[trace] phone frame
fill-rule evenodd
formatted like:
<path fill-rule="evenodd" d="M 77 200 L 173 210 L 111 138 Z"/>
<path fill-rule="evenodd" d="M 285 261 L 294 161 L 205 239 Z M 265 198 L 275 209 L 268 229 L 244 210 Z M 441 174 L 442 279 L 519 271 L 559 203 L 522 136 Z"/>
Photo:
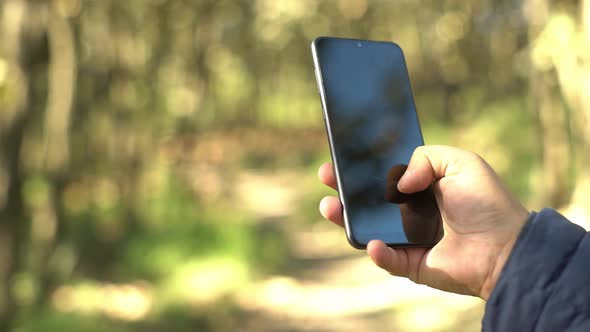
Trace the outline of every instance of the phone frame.
<path fill-rule="evenodd" d="M 342 207 L 342 211 L 346 236 L 348 241 L 351 246 L 357 249 L 366 249 L 367 245 L 360 242 L 355 238 L 348 218 L 346 202 L 343 199 L 343 193 L 341 190 L 341 176 L 337 159 L 335 155 L 335 149 L 332 134 L 332 130 L 330 122 L 330 117 L 328 116 L 326 99 L 321 69 L 317 53 L 316 44 L 323 39 L 335 39 L 346 40 L 358 43 L 358 47 L 362 47 L 362 43 L 368 42 L 373 43 L 381 43 L 392 44 L 400 49 L 406 70 L 407 66 L 404 53 L 400 46 L 395 43 L 387 41 L 375 41 L 347 38 L 331 37 L 321 36 L 314 39 L 311 44 L 311 49 L 314 66 L 314 70 L 318 91 L 321 101 L 322 113 L 328 139 L 333 168 L 337 184 L 338 197 Z M 386 243 L 387 246 L 394 248 L 423 247 L 433 247 L 437 243 Z M 412 88 L 410 83 L 410 92 L 414 106 L 416 119 L 422 140 L 422 145 L 424 145 L 422 130 L 415 105 Z"/>

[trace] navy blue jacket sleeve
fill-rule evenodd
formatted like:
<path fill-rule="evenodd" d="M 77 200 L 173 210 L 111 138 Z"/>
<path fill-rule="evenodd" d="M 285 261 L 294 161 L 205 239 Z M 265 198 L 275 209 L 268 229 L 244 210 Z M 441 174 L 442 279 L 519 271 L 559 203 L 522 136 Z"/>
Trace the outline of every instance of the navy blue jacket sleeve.
<path fill-rule="evenodd" d="M 581 227 L 570 222 L 554 210 L 545 209 L 537 213 L 532 213 L 520 234 L 514 248 L 486 305 L 482 326 L 484 331 L 590 331 L 590 235 Z"/>

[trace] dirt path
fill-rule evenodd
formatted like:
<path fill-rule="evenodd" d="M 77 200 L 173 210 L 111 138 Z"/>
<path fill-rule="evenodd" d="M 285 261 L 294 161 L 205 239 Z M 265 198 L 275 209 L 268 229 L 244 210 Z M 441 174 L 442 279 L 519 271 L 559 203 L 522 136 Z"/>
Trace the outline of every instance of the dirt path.
<path fill-rule="evenodd" d="M 348 246 L 342 230 L 325 222 L 312 223 L 291 223 L 283 226 L 288 230 L 292 256 L 289 269 L 263 279 L 237 294 L 236 301 L 245 310 L 244 331 L 467 331 L 480 331 L 483 311 L 483 302 L 476 298 L 450 294 L 412 283 L 405 279 L 393 277 L 372 265 L 364 252 L 355 250 Z M 264 218 L 273 217 L 280 221 L 282 216 L 291 216 L 298 211 L 301 193 L 307 192 L 302 188 L 316 182 L 310 175 L 293 172 L 281 172 L 270 174 L 248 172 L 241 175 L 238 190 L 244 193 L 240 196 L 245 206 L 249 206 Z M 266 209 L 252 203 L 262 201 L 271 201 Z"/>

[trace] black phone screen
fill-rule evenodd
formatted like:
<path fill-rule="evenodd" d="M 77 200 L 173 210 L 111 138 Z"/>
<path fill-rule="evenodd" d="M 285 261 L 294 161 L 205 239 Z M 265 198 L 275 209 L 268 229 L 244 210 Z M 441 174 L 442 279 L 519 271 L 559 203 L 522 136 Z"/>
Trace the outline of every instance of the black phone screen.
<path fill-rule="evenodd" d="M 405 170 L 415 148 L 424 144 L 415 108 L 407 69 L 401 48 L 393 43 L 322 37 L 315 40 L 312 46 L 318 81 L 323 103 L 328 134 L 339 187 L 340 198 L 344 207 L 344 214 L 348 238 L 353 246 L 363 249 L 371 239 L 379 239 L 390 245 L 397 246 L 411 245 L 426 246 L 435 244 L 442 235 L 440 214 L 431 190 L 411 195 L 405 195 L 397 192 L 397 182 Z"/>

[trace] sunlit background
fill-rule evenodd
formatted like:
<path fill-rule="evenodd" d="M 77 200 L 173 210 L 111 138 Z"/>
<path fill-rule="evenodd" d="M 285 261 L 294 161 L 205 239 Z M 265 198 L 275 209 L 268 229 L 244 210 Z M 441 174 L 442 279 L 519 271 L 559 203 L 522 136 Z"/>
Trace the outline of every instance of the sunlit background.
<path fill-rule="evenodd" d="M 590 199 L 590 1 L 508 0 L 432 0 L 428 1 L 306 0 L 207 1 L 153 0 L 1 0 L 0 5 L 0 331 L 479 331 L 483 301 L 440 292 L 391 276 L 373 266 L 363 252 L 350 248 L 342 231 L 320 219 L 317 202 L 331 192 L 316 181 L 316 168 L 329 158 L 309 48 L 312 39 L 321 35 L 395 41 L 404 48 L 426 143 L 456 145 L 482 154 L 530 209 L 553 206 L 581 224 L 588 225 Z"/>

